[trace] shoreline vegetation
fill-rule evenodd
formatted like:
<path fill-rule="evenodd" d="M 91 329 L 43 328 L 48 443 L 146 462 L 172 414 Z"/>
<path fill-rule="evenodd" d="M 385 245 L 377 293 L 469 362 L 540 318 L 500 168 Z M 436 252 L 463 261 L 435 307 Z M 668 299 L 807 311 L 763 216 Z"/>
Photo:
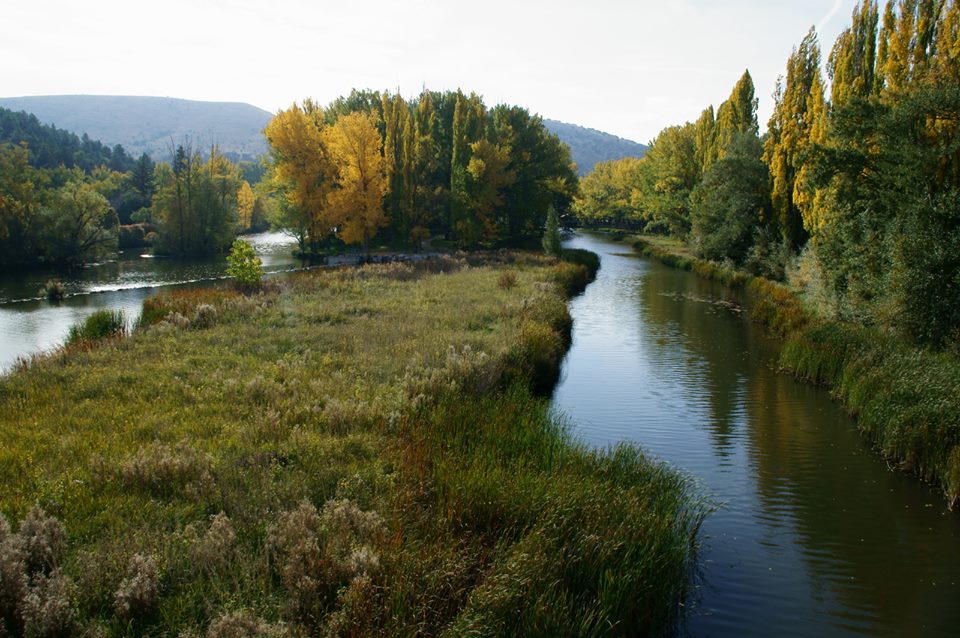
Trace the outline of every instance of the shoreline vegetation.
<path fill-rule="evenodd" d="M 856 419 L 857 427 L 891 467 L 915 475 L 942 493 L 951 510 L 960 505 L 960 416 L 960 359 L 955 354 L 924 349 L 877 327 L 869 327 L 818 316 L 786 285 L 695 257 L 680 241 L 663 237 L 639 236 L 617 233 L 617 237 L 629 243 L 642 254 L 667 265 L 690 271 L 748 293 L 751 304 L 751 317 L 785 340 L 779 360 L 782 368 L 800 380 L 829 387 L 834 395 Z"/>
<path fill-rule="evenodd" d="M 221 287 L 164 293 L 145 301 L 141 322 L 131 333 L 95 341 L 82 338 L 56 353 L 32 360 L 0 379 L 0 612 L 0 635 L 179 636 L 432 635 L 659 635 L 679 621 L 692 570 L 696 534 L 705 510 L 686 478 L 648 459 L 634 446 L 594 451 L 574 442 L 546 400 L 569 344 L 571 323 L 565 300 L 584 289 L 599 265 L 596 254 L 565 250 L 562 261 L 519 251 L 449 255 L 429 260 L 303 272 L 268 282 L 255 294 Z"/>

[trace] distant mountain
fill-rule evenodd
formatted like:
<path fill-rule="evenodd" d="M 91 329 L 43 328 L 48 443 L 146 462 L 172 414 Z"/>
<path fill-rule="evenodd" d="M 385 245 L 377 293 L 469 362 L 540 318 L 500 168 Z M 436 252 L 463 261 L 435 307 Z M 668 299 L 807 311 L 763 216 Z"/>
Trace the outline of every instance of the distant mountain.
<path fill-rule="evenodd" d="M 65 95 L 9 98 L 0 98 L 0 107 L 34 114 L 41 121 L 80 135 L 84 134 L 110 145 L 121 144 L 130 155 L 137 156 L 145 151 L 157 160 L 169 159 L 171 143 L 176 144 L 188 139 L 195 149 L 202 150 L 216 143 L 222 152 L 235 160 L 252 159 L 267 150 L 262 131 L 273 114 L 248 104 L 220 102 L 205 102 L 159 97 Z"/>
<path fill-rule="evenodd" d="M 135 157 L 146 152 L 159 161 L 169 159 L 171 143 L 177 144 L 187 139 L 200 151 L 217 142 L 221 151 L 235 160 L 253 159 L 267 150 L 262 132 L 273 114 L 246 103 L 206 102 L 160 97 L 64 95 L 30 97 L 0 98 L 0 107 L 35 114 L 40 121 L 80 135 L 84 133 L 109 145 L 121 144 L 129 155 Z M 629 156 L 641 157 L 648 148 L 644 145 L 592 129 L 553 120 L 544 119 L 545 126 L 571 147 L 572 157 L 582 175 L 591 171 L 597 162 L 618 159 Z"/>
<path fill-rule="evenodd" d="M 571 148 L 572 158 L 577 165 L 581 177 L 591 171 L 598 162 L 614 160 L 626 157 L 641 157 L 646 153 L 648 146 L 593 129 L 552 120 L 545 119 L 544 123 L 548 130 L 555 134 Z"/>

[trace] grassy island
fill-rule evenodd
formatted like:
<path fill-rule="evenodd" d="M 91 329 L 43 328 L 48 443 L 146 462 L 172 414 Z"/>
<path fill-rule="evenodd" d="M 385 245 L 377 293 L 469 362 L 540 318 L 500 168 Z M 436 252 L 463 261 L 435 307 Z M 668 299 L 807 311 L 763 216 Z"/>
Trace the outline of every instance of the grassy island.
<path fill-rule="evenodd" d="M 298 274 L 247 296 L 225 288 L 163 294 L 146 301 L 140 325 L 131 334 L 94 343 L 82 341 L 0 377 L 0 635 L 179 636 L 639 635 L 660 633 L 677 619 L 690 574 L 695 534 L 702 516 L 685 480 L 628 447 L 596 452 L 573 442 L 542 396 L 555 379 L 571 333 L 565 297 L 587 284 L 588 267 L 521 253 L 494 253 Z"/>

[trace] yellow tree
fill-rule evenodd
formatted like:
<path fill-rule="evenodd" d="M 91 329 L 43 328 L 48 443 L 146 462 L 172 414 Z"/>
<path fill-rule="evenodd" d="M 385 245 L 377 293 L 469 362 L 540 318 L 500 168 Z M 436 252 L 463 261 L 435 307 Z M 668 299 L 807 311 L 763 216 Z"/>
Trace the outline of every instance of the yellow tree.
<path fill-rule="evenodd" d="M 503 203 L 502 190 L 514 183 L 517 174 L 510 167 L 510 158 L 511 150 L 509 146 L 492 143 L 486 140 L 480 140 L 470 145 L 471 155 L 467 168 L 467 173 L 471 177 L 474 188 L 473 207 L 476 214 L 473 220 L 460 220 L 465 225 L 458 229 L 461 235 L 470 236 L 467 225 L 476 224 L 474 232 L 479 230 L 484 239 L 493 239 L 497 232 L 497 221 L 495 217 L 497 210 Z M 471 240 L 479 239 L 471 236 Z"/>
<path fill-rule="evenodd" d="M 254 209 L 256 204 L 256 197 L 248 182 L 244 180 L 237 191 L 238 228 L 242 231 L 248 230 L 251 227 Z"/>
<path fill-rule="evenodd" d="M 388 222 L 383 209 L 383 199 L 387 189 L 386 170 L 381 141 L 375 116 L 369 113 L 355 112 L 340 117 L 335 124 L 324 132 L 324 140 L 337 171 L 336 188 L 329 194 L 328 205 L 339 232 L 340 238 L 347 243 L 362 243 L 365 251 L 369 250 L 369 240 Z"/>
<path fill-rule="evenodd" d="M 273 178 L 281 197 L 281 210 L 280 225 L 296 236 L 303 251 L 307 248 L 316 249 L 319 242 L 332 232 L 335 223 L 328 208 L 328 198 L 333 186 L 334 168 L 324 140 L 324 112 L 308 100 L 302 107 L 295 105 L 273 117 L 264 132 L 270 147 L 272 158 Z"/>

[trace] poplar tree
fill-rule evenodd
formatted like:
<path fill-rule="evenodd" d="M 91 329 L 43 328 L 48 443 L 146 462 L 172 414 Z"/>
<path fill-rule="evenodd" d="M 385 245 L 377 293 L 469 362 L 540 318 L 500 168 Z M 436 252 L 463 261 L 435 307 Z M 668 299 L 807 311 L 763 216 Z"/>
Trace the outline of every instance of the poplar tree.
<path fill-rule="evenodd" d="M 879 92 L 876 72 L 877 58 L 877 42 L 879 13 L 876 0 L 866 0 L 855 7 L 852 17 L 852 26 L 843 31 L 836 41 L 828 59 L 828 72 L 831 79 L 831 103 L 834 108 L 842 106 L 854 98 L 864 99 Z"/>
<path fill-rule="evenodd" d="M 715 131 L 716 158 L 720 160 L 730 153 L 733 145 L 739 136 L 746 135 L 756 136 L 759 130 L 756 113 L 758 105 L 753 81 L 749 71 L 745 71 L 734 87 L 730 97 L 720 107 L 717 112 Z"/>
<path fill-rule="evenodd" d="M 714 109 L 712 105 L 703 111 L 694 125 L 694 139 L 696 150 L 696 160 L 700 168 L 701 173 L 705 172 L 717 159 L 716 128 Z"/>
<path fill-rule="evenodd" d="M 775 223 L 784 241 L 794 251 L 801 246 L 807 237 L 801 212 L 794 197 L 797 178 L 811 146 L 811 133 L 822 99 L 822 81 L 820 75 L 820 64 L 821 56 L 815 29 L 811 28 L 799 47 L 792 54 L 788 62 L 786 79 L 780 78 L 775 95 L 775 108 L 768 125 L 769 132 L 764 147 L 764 160 L 770 170 L 772 205 Z M 813 95 L 820 86 L 819 96 Z"/>

